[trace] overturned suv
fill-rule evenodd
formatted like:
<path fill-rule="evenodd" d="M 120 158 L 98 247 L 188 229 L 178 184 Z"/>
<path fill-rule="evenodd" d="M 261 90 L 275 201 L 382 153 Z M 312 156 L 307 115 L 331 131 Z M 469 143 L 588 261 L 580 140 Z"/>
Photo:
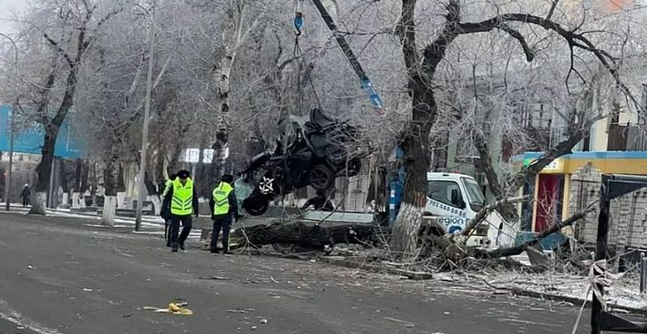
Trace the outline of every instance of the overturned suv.
<path fill-rule="evenodd" d="M 268 151 L 255 156 L 245 170 L 241 173 L 239 181 L 243 180 L 252 187 L 252 191 L 241 203 L 246 212 L 253 216 L 263 215 L 267 210 L 270 202 L 278 197 L 287 195 L 298 189 L 311 186 L 318 191 L 324 191 L 333 187 L 335 178 L 343 176 L 351 177 L 359 173 L 361 166 L 361 160 L 368 155 L 368 149 L 363 149 L 362 141 L 360 141 L 358 128 L 340 120 L 332 118 L 319 109 L 315 108 L 311 110 L 308 120 L 302 124 L 298 122 L 293 123 L 293 133 L 277 143 L 276 149 L 272 152 Z"/>

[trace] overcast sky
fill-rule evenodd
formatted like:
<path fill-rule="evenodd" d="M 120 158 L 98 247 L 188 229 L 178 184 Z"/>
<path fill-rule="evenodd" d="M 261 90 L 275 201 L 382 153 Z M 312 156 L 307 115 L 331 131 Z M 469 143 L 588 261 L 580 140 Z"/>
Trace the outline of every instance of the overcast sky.
<path fill-rule="evenodd" d="M 12 27 L 13 23 L 6 21 L 10 16 L 10 10 L 22 10 L 26 5 L 27 0 L 0 0 L 0 32 L 7 33 L 11 33 L 13 28 Z"/>

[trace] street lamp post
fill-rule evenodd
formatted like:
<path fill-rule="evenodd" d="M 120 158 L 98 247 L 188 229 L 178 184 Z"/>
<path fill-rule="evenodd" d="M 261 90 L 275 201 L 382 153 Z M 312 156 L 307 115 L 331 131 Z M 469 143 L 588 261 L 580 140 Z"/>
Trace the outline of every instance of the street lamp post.
<path fill-rule="evenodd" d="M 9 161 L 8 172 L 6 182 L 5 192 L 6 210 L 9 211 L 10 209 L 10 194 L 12 177 L 13 161 L 15 118 L 18 102 L 18 98 L 16 98 L 14 103 L 12 107 L 11 117 L 10 134 L 10 144 Z M 9 40 L 12 44 L 14 49 L 14 76 L 13 80 L 17 80 L 18 70 L 17 68 L 18 64 L 18 49 L 16 44 L 14 40 L 10 37 L 0 32 L 0 36 L 4 37 Z"/>
<path fill-rule="evenodd" d="M 140 168 L 138 179 L 138 199 L 136 209 L 135 231 L 139 231 L 141 228 L 143 202 L 146 197 L 147 190 L 145 186 L 145 173 L 147 161 L 148 132 L 150 112 L 153 68 L 154 63 L 153 59 L 154 43 L 154 18 L 155 2 L 153 2 L 151 13 L 151 20 L 149 34 L 150 43 L 149 48 L 148 70 L 147 77 L 146 97 L 145 102 L 143 127 L 142 136 L 142 142 Z"/>
<path fill-rule="evenodd" d="M 18 102 L 17 98 L 13 105 L 12 110 L 11 116 L 10 135 L 10 145 L 9 160 L 8 173 L 6 183 L 5 195 L 6 201 L 5 205 L 6 211 L 10 211 L 10 195 L 12 179 L 13 159 L 14 148 L 15 116 Z"/>

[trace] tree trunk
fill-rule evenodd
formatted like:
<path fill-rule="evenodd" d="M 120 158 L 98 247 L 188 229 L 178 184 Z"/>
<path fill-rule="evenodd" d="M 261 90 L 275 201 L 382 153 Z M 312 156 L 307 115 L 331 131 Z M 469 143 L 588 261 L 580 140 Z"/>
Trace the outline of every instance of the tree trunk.
<path fill-rule="evenodd" d="M 118 169 L 117 188 L 117 192 L 125 192 L 126 190 L 125 178 L 124 173 L 124 169 L 121 163 L 117 162 L 116 166 Z"/>
<path fill-rule="evenodd" d="M 499 181 L 498 175 L 494 168 L 494 165 L 490 156 L 487 142 L 483 135 L 478 131 L 473 131 L 474 134 L 473 143 L 479 154 L 480 162 L 477 167 L 480 173 L 484 173 L 488 182 L 490 192 L 494 195 L 497 200 L 501 200 L 509 196 L 504 192 Z M 506 203 L 500 207 L 500 212 L 506 221 L 517 221 L 519 218 L 515 205 L 511 203 Z"/>
<path fill-rule="evenodd" d="M 72 208 L 76 209 L 80 208 L 80 202 L 82 191 L 81 192 L 82 184 L 82 179 L 84 164 L 82 159 L 78 159 L 75 161 L 75 165 L 74 182 L 71 196 L 72 198 Z"/>
<path fill-rule="evenodd" d="M 102 219 L 102 224 L 109 226 L 114 226 L 115 220 L 116 211 L 117 203 L 117 197 L 114 195 L 107 195 L 107 193 L 104 197 L 104 201 Z"/>
<path fill-rule="evenodd" d="M 89 183 L 90 167 L 88 162 L 84 161 L 83 163 L 81 175 L 81 181 L 80 186 L 79 193 L 84 194 L 89 188 Z"/>
<path fill-rule="evenodd" d="M 75 162 L 74 182 L 73 187 L 73 192 L 79 192 L 81 188 L 82 180 L 81 181 L 82 176 L 83 166 L 83 160 L 78 158 Z"/>
<path fill-rule="evenodd" d="M 412 104 L 412 118 L 403 131 L 401 146 L 404 153 L 404 168 L 407 175 L 404 187 L 404 198 L 399 212 L 391 241 L 392 250 L 406 256 L 413 256 L 416 252 L 418 241 L 418 235 L 426 202 L 427 184 L 426 175 L 430 167 L 430 155 L 429 138 L 432 125 L 437 115 L 437 106 L 432 89 L 432 81 L 437 67 L 444 57 L 447 48 L 458 35 L 457 26 L 460 14 L 460 6 L 457 0 L 451 0 L 447 7 L 446 21 L 442 30 L 434 41 L 425 47 L 421 59 L 416 42 L 415 15 L 416 0 L 402 0 L 402 14 L 396 31 L 402 43 L 402 50 L 408 74 L 408 88 Z"/>
<path fill-rule="evenodd" d="M 76 58 L 74 62 L 69 63 L 70 67 L 66 82 L 66 89 L 60 105 L 54 117 L 45 123 L 45 128 L 44 143 L 41 152 L 41 160 L 36 169 L 37 173 L 36 191 L 37 195 L 29 214 L 45 214 L 45 203 L 36 203 L 46 197 L 46 193 L 49 187 L 52 164 L 54 156 L 55 145 L 60 128 L 75 100 L 73 100 L 76 89 L 78 66 L 83 52 L 85 41 L 83 37 L 85 33 L 83 29 L 79 35 L 79 50 Z M 46 114 L 47 103 L 43 103 L 39 108 L 39 112 Z M 48 101 L 44 98 L 44 102 Z"/>
<path fill-rule="evenodd" d="M 46 213 L 46 207 L 47 193 L 45 192 L 37 192 L 32 191 L 31 200 L 32 198 L 32 206 L 29 212 L 31 214 L 38 214 L 45 215 Z"/>
<path fill-rule="evenodd" d="M 207 139 L 203 136 L 200 141 L 200 147 L 199 160 L 196 167 L 196 175 L 194 175 L 194 181 L 201 186 L 198 187 L 198 196 L 205 198 L 209 198 L 210 190 L 213 185 L 208 182 L 208 178 L 206 166 L 204 162 L 204 151 L 207 145 Z"/>
<path fill-rule="evenodd" d="M 98 189 L 98 183 L 97 164 L 93 162 L 92 167 L 92 182 L 91 191 L 92 201 L 92 205 L 95 206 L 97 205 L 96 196 Z"/>
<path fill-rule="evenodd" d="M 114 154 L 115 150 L 114 149 L 116 145 L 113 146 L 113 151 L 109 159 L 105 160 L 104 179 L 104 190 L 105 188 L 102 221 L 103 225 L 114 226 L 114 221 L 117 205 L 117 195 L 119 186 L 119 182 L 118 180 L 120 172 L 119 160 L 118 156 Z"/>
<path fill-rule="evenodd" d="M 210 170 L 209 180 L 209 184 L 214 184 L 224 173 L 225 164 L 228 157 L 228 149 L 229 129 L 224 116 L 230 112 L 230 102 L 229 98 L 230 88 L 230 78 L 231 72 L 236 55 L 236 45 L 234 48 L 228 47 L 225 56 L 220 61 L 220 75 L 218 85 L 218 94 L 220 102 L 218 113 L 218 123 L 215 142 L 212 144 L 213 154 L 213 159 Z"/>
<path fill-rule="evenodd" d="M 61 181 L 60 180 L 60 184 L 64 193 L 69 193 L 70 190 L 68 182 L 68 178 L 66 165 L 66 161 L 62 160 L 60 164 L 59 176 Z"/>
<path fill-rule="evenodd" d="M 34 189 L 36 194 L 31 208 L 29 212 L 31 214 L 35 214 L 46 215 L 46 203 L 47 193 L 49 186 L 54 155 L 55 143 L 59 132 L 60 126 L 50 122 L 45 127 L 44 143 L 41 152 L 41 160 L 37 166 L 36 171 L 37 176 L 36 185 Z"/>
<path fill-rule="evenodd" d="M 173 150 L 167 167 L 167 171 L 168 175 L 175 174 L 179 171 L 177 167 L 182 148 L 181 143 L 177 142 Z"/>
<path fill-rule="evenodd" d="M 404 196 L 395 225 L 391 241 L 391 247 L 394 251 L 399 253 L 404 256 L 412 256 L 416 253 L 418 242 L 418 236 L 426 203 L 427 185 L 427 173 L 429 169 L 429 156 L 427 148 L 428 140 L 428 136 L 422 136 L 410 135 L 402 142 L 401 147 L 405 153 L 404 160 L 404 165 L 407 175 L 404 187 L 405 187 Z"/>
<path fill-rule="evenodd" d="M 156 187 L 155 183 L 148 172 L 145 172 L 144 183 L 147 192 L 147 196 L 149 196 L 156 195 L 157 191 L 157 187 Z"/>
<path fill-rule="evenodd" d="M 153 207 L 155 215 L 159 215 L 161 211 L 161 200 L 158 195 L 157 188 L 155 183 L 148 172 L 145 172 L 144 182 L 147 193 L 147 197 L 145 197 L 145 200 L 149 200 L 153 202 Z"/>

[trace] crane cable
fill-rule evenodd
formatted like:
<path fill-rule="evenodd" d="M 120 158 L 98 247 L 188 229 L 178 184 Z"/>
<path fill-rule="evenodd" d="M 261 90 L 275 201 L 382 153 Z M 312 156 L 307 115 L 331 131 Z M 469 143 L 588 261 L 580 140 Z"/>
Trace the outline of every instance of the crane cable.
<path fill-rule="evenodd" d="M 380 96 L 373 86 L 370 79 L 364 70 L 344 37 L 338 30 L 334 21 L 320 0 L 312 0 L 315 6 L 319 12 L 326 25 L 331 31 L 336 41 L 342 52 L 349 62 L 352 69 L 360 80 L 362 89 L 368 96 L 370 101 L 377 113 L 381 116 L 385 115 L 386 111 L 384 107 L 383 102 Z M 299 38 L 302 34 L 302 29 L 304 24 L 303 11 L 303 4 L 306 0 L 295 0 L 295 16 L 294 20 L 295 32 L 295 45 L 294 54 L 299 62 L 299 80 L 301 73 L 301 51 L 299 43 Z M 308 75 L 308 79 L 320 109 L 321 109 L 321 104 L 316 92 L 312 79 Z"/>

